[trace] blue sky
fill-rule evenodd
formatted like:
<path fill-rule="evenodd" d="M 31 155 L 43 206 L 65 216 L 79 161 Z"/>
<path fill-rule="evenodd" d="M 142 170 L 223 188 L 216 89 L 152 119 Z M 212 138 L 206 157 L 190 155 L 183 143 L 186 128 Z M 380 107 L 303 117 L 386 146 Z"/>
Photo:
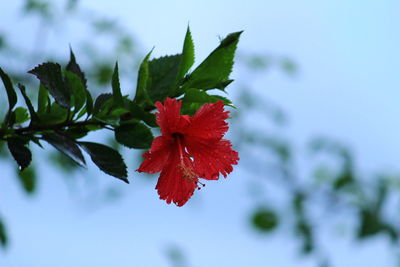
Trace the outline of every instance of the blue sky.
<path fill-rule="evenodd" d="M 290 114 L 290 126 L 287 132 L 301 151 L 309 138 L 319 134 L 331 136 L 350 144 L 357 156 L 358 163 L 367 173 L 382 168 L 399 169 L 400 143 L 396 142 L 400 133 L 398 121 L 400 93 L 400 65 L 400 39 L 398 32 L 400 3 L 395 1 L 197 1 L 113 1 L 99 0 L 95 1 L 81 1 L 83 6 L 115 18 L 135 35 L 143 49 L 143 55 L 153 47 L 155 56 L 180 52 L 186 27 L 189 22 L 196 46 L 197 63 L 218 44 L 218 37 L 239 30 L 245 31 L 240 42 L 239 51 L 280 55 L 293 58 L 301 68 L 297 77 L 289 78 L 277 70 L 248 77 L 237 70 L 232 74 L 238 84 L 247 83 L 260 94 L 282 106 Z M 59 172 L 47 164 L 40 164 L 41 175 L 38 193 L 33 197 L 27 197 L 21 192 L 12 174 L 13 164 L 0 163 L 3 173 L 0 182 L 0 210 L 9 226 L 12 243 L 8 251 L 0 253 L 0 265 L 12 267 L 29 266 L 47 267 L 54 266 L 117 266 L 169 266 L 165 256 L 166 247 L 170 244 L 182 247 L 192 267 L 243 266 L 315 266 L 313 260 L 300 257 L 297 252 L 297 245 L 285 228 L 269 236 L 261 237 L 249 228 L 246 220 L 252 205 L 245 189 L 249 175 L 239 165 L 228 179 L 210 183 L 193 198 L 189 204 L 181 208 L 170 206 L 159 200 L 154 188 L 156 179 L 142 179 L 133 171 L 138 163 L 131 158 L 130 167 L 132 184 L 128 186 L 103 175 L 93 165 L 78 178 L 87 180 L 68 184 Z M 390 248 L 382 237 L 359 245 L 347 235 L 342 235 L 328 227 L 322 238 L 335 266 L 394 266 Z M 123 197 L 111 203 L 100 204 L 98 192 L 110 186 L 121 192 Z M 4 22 L 13 20 L 17 29 L 29 29 L 29 22 L 6 17 L 0 20 L 1 30 L 11 28 Z M 51 46 L 67 47 L 72 40 L 58 40 L 53 36 Z M 9 7 L 13 10 L 14 3 L 1 3 L 0 8 Z M 73 33 L 71 27 L 66 35 Z"/>

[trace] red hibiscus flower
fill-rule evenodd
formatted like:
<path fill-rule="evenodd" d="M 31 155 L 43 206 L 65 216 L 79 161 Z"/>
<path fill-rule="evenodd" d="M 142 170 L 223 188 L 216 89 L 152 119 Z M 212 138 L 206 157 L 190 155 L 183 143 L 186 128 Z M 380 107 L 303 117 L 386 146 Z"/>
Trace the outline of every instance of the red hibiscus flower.
<path fill-rule="evenodd" d="M 143 154 L 144 160 L 138 170 L 139 172 L 154 173 L 161 172 L 156 188 L 161 199 L 165 200 L 169 204 L 172 202 L 179 206 L 184 205 L 193 194 L 196 188 L 200 188 L 199 185 L 204 186 L 198 179 L 201 178 L 208 180 L 218 180 L 220 172 L 225 177 L 233 170 L 232 165 L 236 165 L 239 159 L 237 152 L 233 150 L 230 141 L 223 139 L 222 138 L 228 129 L 228 125 L 225 121 L 228 117 L 229 112 L 224 110 L 224 105 L 222 101 L 203 105 L 192 117 L 180 114 L 181 106 L 181 101 L 175 99 L 167 98 L 163 104 L 159 102 L 155 104 L 158 110 L 156 114 L 157 123 L 160 127 L 162 135 L 155 138 L 149 151 Z"/>

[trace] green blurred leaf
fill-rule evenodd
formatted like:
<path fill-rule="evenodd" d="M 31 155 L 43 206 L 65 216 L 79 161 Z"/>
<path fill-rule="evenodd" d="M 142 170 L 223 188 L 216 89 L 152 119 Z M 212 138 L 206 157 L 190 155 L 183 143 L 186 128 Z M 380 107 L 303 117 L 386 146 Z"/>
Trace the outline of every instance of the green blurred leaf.
<path fill-rule="evenodd" d="M 123 100 L 121 92 L 120 84 L 119 80 L 118 63 L 116 62 L 112 78 L 112 82 L 113 98 L 113 105 L 116 107 L 121 107 L 123 104 Z"/>
<path fill-rule="evenodd" d="M 179 66 L 177 78 L 178 81 L 182 79 L 186 73 L 187 73 L 194 63 L 195 59 L 195 51 L 193 42 L 192 37 L 189 26 L 188 26 L 186 34 L 182 51 L 181 61 Z"/>
<path fill-rule="evenodd" d="M 268 232 L 272 231 L 277 227 L 279 223 L 279 219 L 275 211 L 272 210 L 268 208 L 264 207 L 260 208 L 253 214 L 251 219 L 253 227 L 262 232 Z"/>
<path fill-rule="evenodd" d="M 150 148 L 151 144 L 153 140 L 153 135 L 149 128 L 144 125 L 140 123 L 133 124 L 127 124 L 120 126 L 115 129 L 115 137 L 117 141 L 121 144 L 130 148 L 145 149 Z"/>
<path fill-rule="evenodd" d="M 74 140 L 67 137 L 61 134 L 57 133 L 53 133 L 51 134 L 47 134 L 43 135 L 43 139 L 46 141 L 58 150 L 63 153 L 70 158 L 76 163 L 81 166 L 85 166 L 85 160 L 79 147 Z"/>
<path fill-rule="evenodd" d="M 38 78 L 45 88 L 49 90 L 50 93 L 59 105 L 65 108 L 70 108 L 70 92 L 64 81 L 62 74 L 60 65 L 56 63 L 48 62 L 39 65 L 33 69 L 27 72 L 34 75 Z"/>
<path fill-rule="evenodd" d="M 192 88 L 202 89 L 205 90 L 217 88 L 222 89 L 226 87 L 230 83 L 229 76 L 232 70 L 234 62 L 234 57 L 238 41 L 240 36 L 242 32 L 230 33 L 226 38 L 222 40 L 219 46 L 196 68 L 188 77 L 186 81 L 182 86 L 187 89 Z"/>
<path fill-rule="evenodd" d="M 31 167 L 25 169 L 21 171 L 17 171 L 18 177 L 18 178 L 26 193 L 31 194 L 35 192 L 37 179 L 35 170 L 32 165 Z"/>
<path fill-rule="evenodd" d="M 7 233 L 5 225 L 0 217 L 0 244 L 4 247 L 6 247 L 8 243 L 8 240 Z"/>
<path fill-rule="evenodd" d="M 21 124 L 29 120 L 30 118 L 28 114 L 28 110 L 22 107 L 18 107 L 13 111 L 15 115 L 15 123 L 17 124 Z"/>
<path fill-rule="evenodd" d="M 108 174 L 120 179 L 125 182 L 129 183 L 127 176 L 127 168 L 124 162 L 122 157 L 119 152 L 111 148 L 104 145 L 95 143 L 87 142 L 80 142 L 80 144 L 83 148 L 90 156 L 92 160 L 99 168 L 99 169 Z"/>
<path fill-rule="evenodd" d="M 9 150 L 19 166 L 19 168 L 21 171 L 28 167 L 31 162 L 32 158 L 32 156 L 31 152 L 26 146 L 27 142 L 26 141 L 19 138 L 9 138 L 8 140 L 7 138 L 7 143 Z"/>

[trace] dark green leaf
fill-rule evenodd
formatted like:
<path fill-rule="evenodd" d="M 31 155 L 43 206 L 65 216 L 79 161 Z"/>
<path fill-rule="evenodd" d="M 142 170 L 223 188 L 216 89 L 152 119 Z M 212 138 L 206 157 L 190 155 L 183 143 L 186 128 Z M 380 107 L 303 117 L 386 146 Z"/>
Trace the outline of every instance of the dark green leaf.
<path fill-rule="evenodd" d="M 233 65 L 234 61 L 234 57 L 238 41 L 240 36 L 242 32 L 230 33 L 226 38 L 222 40 L 220 44 L 188 77 L 186 81 L 183 85 L 185 89 L 192 88 L 202 89 L 204 90 L 217 88 L 221 89 L 229 83 L 229 76 L 232 70 Z"/>
<path fill-rule="evenodd" d="M 24 189 L 26 193 L 31 194 L 35 191 L 36 187 L 36 183 L 37 179 L 35 170 L 31 165 L 30 167 L 23 170 L 24 171 L 19 171 L 17 172 L 19 180 Z"/>
<path fill-rule="evenodd" d="M 57 103 L 61 106 L 65 108 L 70 108 L 70 92 L 63 79 L 60 65 L 56 63 L 47 62 L 37 66 L 33 69 L 28 72 L 35 75 L 54 98 Z"/>
<path fill-rule="evenodd" d="M 101 94 L 97 97 L 94 105 L 93 112 L 95 115 L 108 113 L 110 111 L 112 104 L 113 95 L 108 93 L 106 94 Z"/>
<path fill-rule="evenodd" d="M 31 151 L 26 147 L 26 143 L 24 140 L 17 138 L 9 138 L 8 140 L 7 138 L 7 143 L 9 150 L 19 166 L 19 168 L 21 171 L 28 167 L 31 162 L 32 156 Z"/>
<path fill-rule="evenodd" d="M 374 213 L 368 209 L 362 209 L 359 214 L 359 218 L 360 222 L 358 230 L 358 238 L 365 238 L 374 235 L 378 233 L 382 230 L 382 226 L 381 219 L 378 213 Z"/>
<path fill-rule="evenodd" d="M 120 84 L 119 80 L 118 63 L 116 63 L 115 66 L 112 78 L 112 82 L 113 98 L 113 105 L 116 107 L 121 107 L 123 104 L 123 100 L 121 92 Z"/>
<path fill-rule="evenodd" d="M 29 120 L 30 117 L 29 117 L 27 109 L 26 109 L 22 107 L 18 107 L 13 111 L 15 115 L 15 123 L 17 124 L 21 124 Z"/>
<path fill-rule="evenodd" d="M 127 105 L 129 109 L 131 117 L 135 119 L 142 120 L 148 125 L 152 127 L 158 127 L 156 120 L 155 114 L 148 112 L 143 110 L 139 105 L 132 101 L 130 101 L 128 105 Z"/>
<path fill-rule="evenodd" d="M 67 66 L 66 65 L 66 70 L 71 72 L 77 75 L 80 79 L 85 89 L 87 89 L 87 81 L 85 77 L 85 74 L 82 72 L 80 67 L 76 61 L 75 56 L 72 50 L 72 48 L 70 48 L 70 60 Z"/>
<path fill-rule="evenodd" d="M 53 133 L 51 134 L 47 134 L 43 135 L 43 139 L 46 141 L 58 150 L 63 153 L 70 158 L 79 165 L 81 166 L 85 166 L 85 160 L 80 149 L 74 140 L 71 139 L 65 136 L 58 133 Z"/>
<path fill-rule="evenodd" d="M 140 66 L 138 75 L 137 86 L 134 101 L 137 103 L 142 106 L 151 106 L 153 105 L 152 101 L 151 101 L 147 91 L 147 85 L 149 74 L 149 59 L 152 52 L 151 50 L 146 56 L 142 62 Z"/>
<path fill-rule="evenodd" d="M 178 54 L 178 55 L 159 57 L 161 58 L 154 59 L 149 62 L 149 74 L 147 82 L 147 91 L 150 97 L 153 102 L 158 101 L 162 101 L 168 96 L 175 94 L 176 80 L 182 55 Z"/>
<path fill-rule="evenodd" d="M 193 41 L 189 26 L 188 26 L 186 34 L 182 51 L 182 55 L 180 64 L 177 77 L 178 81 L 179 79 L 180 81 L 189 70 L 194 63 L 195 59 L 195 53 Z"/>
<path fill-rule="evenodd" d="M 61 123 L 66 121 L 68 114 L 67 110 L 63 108 L 55 102 L 51 105 L 49 112 L 45 113 L 40 116 L 40 121 L 44 122 L 47 124 L 56 124 Z"/>
<path fill-rule="evenodd" d="M 95 143 L 87 142 L 80 142 L 80 144 L 83 148 L 90 156 L 92 160 L 102 171 L 106 173 L 122 180 L 127 183 L 129 183 L 127 176 L 127 168 L 124 162 L 122 157 L 119 152 L 111 148 L 104 145 Z"/>
<path fill-rule="evenodd" d="M 86 91 L 86 106 L 85 106 L 87 114 L 90 115 L 93 113 L 93 100 L 91 95 L 89 91 L 87 89 Z"/>
<path fill-rule="evenodd" d="M 81 80 L 76 74 L 66 70 L 65 75 L 66 81 L 71 91 L 72 95 L 74 110 L 74 114 L 76 114 L 84 106 L 86 99 L 86 90 Z"/>
<path fill-rule="evenodd" d="M 226 105 L 232 106 L 230 101 L 226 98 L 219 96 L 212 95 L 208 95 L 207 92 L 197 89 L 190 89 L 188 90 L 187 90 L 183 99 L 182 108 L 182 114 L 193 115 L 203 104 L 208 103 L 213 103 L 221 100 L 225 102 L 223 103 Z"/>
<path fill-rule="evenodd" d="M 31 124 L 39 121 L 39 118 L 35 111 L 31 102 L 29 98 L 26 93 L 25 87 L 21 84 L 18 84 L 18 86 L 22 94 L 29 111 L 31 120 Z"/>
<path fill-rule="evenodd" d="M 253 214 L 252 219 L 252 223 L 254 227 L 262 232 L 269 232 L 275 229 L 278 225 L 279 221 L 277 215 L 273 210 L 266 208 L 263 207 L 258 210 Z"/>
<path fill-rule="evenodd" d="M 7 93 L 9 105 L 9 110 L 10 112 L 17 102 L 17 96 L 15 90 L 9 77 L 0 67 L 0 76 L 2 80 Z"/>
<path fill-rule="evenodd" d="M 117 141 L 121 144 L 130 148 L 145 149 L 150 148 L 151 144 L 153 140 L 153 136 L 149 128 L 144 125 L 140 123 L 133 124 L 128 124 L 120 126 L 115 129 L 115 137 Z"/>
<path fill-rule="evenodd" d="M 38 96 L 38 104 L 37 113 L 40 115 L 45 113 L 50 103 L 48 95 L 48 92 L 41 82 L 40 84 Z"/>

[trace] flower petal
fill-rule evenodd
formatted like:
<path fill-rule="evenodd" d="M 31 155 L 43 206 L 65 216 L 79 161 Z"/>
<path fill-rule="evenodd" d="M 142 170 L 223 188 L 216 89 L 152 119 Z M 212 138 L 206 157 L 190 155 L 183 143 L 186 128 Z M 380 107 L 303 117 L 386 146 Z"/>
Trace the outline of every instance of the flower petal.
<path fill-rule="evenodd" d="M 142 163 L 137 171 L 141 172 L 152 173 L 156 173 L 161 171 L 165 166 L 167 164 L 170 157 L 171 151 L 173 148 L 174 143 L 172 138 L 168 138 L 163 136 L 159 136 L 154 139 L 151 147 L 149 151 L 144 153 L 143 156 L 146 159 Z"/>
<path fill-rule="evenodd" d="M 225 121 L 229 115 L 229 111 L 224 111 L 224 105 L 222 101 L 219 101 L 215 103 L 208 103 L 203 105 L 195 114 L 191 119 L 190 126 L 186 130 L 185 134 L 192 136 L 195 136 L 207 139 L 221 139 L 228 129 L 228 125 Z"/>
<path fill-rule="evenodd" d="M 183 206 L 190 198 L 193 194 L 197 186 L 197 178 L 194 180 L 184 178 L 181 166 L 180 165 L 179 151 L 174 151 L 173 155 L 168 163 L 162 171 L 159 178 L 156 188 L 161 199 L 165 200 L 169 204 L 172 202 L 179 206 Z M 185 162 L 190 161 L 188 157 Z"/>
<path fill-rule="evenodd" d="M 237 165 L 239 158 L 238 153 L 232 149 L 232 145 L 230 141 L 223 139 L 215 141 L 216 140 L 209 140 L 196 137 L 185 137 L 185 145 L 187 148 L 188 152 L 194 159 L 194 164 L 195 172 L 202 178 L 210 180 L 218 180 L 220 172 L 225 178 L 233 169 L 232 165 Z"/>
<path fill-rule="evenodd" d="M 156 113 L 156 120 L 158 125 L 160 126 L 162 135 L 166 136 L 170 136 L 172 134 L 176 132 L 182 132 L 189 123 L 191 119 L 187 116 L 182 116 L 180 113 L 182 101 L 179 101 L 175 99 L 166 98 L 163 105 L 161 102 L 156 102 L 155 104 L 158 110 L 158 113 Z"/>

